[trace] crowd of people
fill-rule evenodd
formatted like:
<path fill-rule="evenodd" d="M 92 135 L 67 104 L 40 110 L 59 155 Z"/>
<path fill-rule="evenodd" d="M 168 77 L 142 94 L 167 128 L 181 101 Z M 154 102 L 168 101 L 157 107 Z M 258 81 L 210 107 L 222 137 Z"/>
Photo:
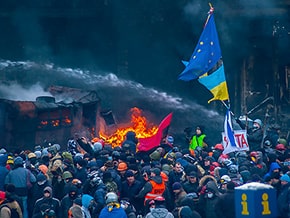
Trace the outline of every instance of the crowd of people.
<path fill-rule="evenodd" d="M 37 218 L 48 217 L 62 218 L 66 217 L 83 218 L 126 217 L 130 218 L 143 217 L 150 218 L 157 217 L 168 218 L 172 217 L 185 218 L 213 218 L 220 217 L 231 218 L 236 216 L 234 194 L 235 187 L 251 182 L 258 182 L 273 186 L 276 191 L 278 214 L 278 218 L 290 218 L 290 150 L 289 141 L 280 134 L 277 127 L 273 126 L 265 136 L 261 130 L 263 123 L 259 120 L 255 120 L 252 130 L 240 123 L 242 128 L 248 128 L 249 151 L 237 151 L 225 154 L 223 145 L 219 143 L 212 145 L 208 140 L 203 126 L 196 126 L 195 133 L 187 137 L 190 131 L 186 129 L 187 147 L 179 146 L 174 143 L 174 137 L 168 135 L 159 146 L 145 152 L 138 152 L 137 146 L 138 140 L 134 132 L 128 132 L 122 145 L 113 147 L 100 139 L 90 139 L 78 136 L 68 140 L 67 145 L 54 144 L 44 147 L 37 145 L 31 150 L 20 150 L 10 151 L 8 146 L 0 149 L 0 218 L 16 217 L 25 218 Z"/>

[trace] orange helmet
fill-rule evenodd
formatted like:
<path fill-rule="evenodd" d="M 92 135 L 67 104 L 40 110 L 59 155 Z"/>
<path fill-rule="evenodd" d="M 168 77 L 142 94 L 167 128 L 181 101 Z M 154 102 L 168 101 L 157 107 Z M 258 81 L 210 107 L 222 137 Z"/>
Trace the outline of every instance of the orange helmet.
<path fill-rule="evenodd" d="M 124 171 L 128 169 L 127 164 L 123 162 L 120 162 L 118 165 L 118 166 L 117 170 L 120 171 Z"/>

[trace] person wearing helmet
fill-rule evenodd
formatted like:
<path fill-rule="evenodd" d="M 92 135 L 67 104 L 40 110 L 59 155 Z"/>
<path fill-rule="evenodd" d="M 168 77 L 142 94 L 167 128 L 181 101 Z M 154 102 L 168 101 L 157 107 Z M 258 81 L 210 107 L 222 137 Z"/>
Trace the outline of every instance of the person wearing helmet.
<path fill-rule="evenodd" d="M 236 120 L 236 121 L 242 129 L 246 129 L 247 131 L 247 138 L 249 146 L 249 150 L 252 151 L 256 151 L 260 149 L 262 144 L 263 139 L 263 135 L 264 135 L 262 127 L 263 127 L 262 121 L 259 119 L 255 119 L 253 122 L 253 126 L 250 128 L 243 123 L 242 122 L 241 120 L 237 119 Z"/>
<path fill-rule="evenodd" d="M 99 217 L 100 218 L 109 218 L 107 217 L 114 218 L 127 218 L 126 212 L 125 211 L 121 206 L 119 202 L 117 194 L 113 192 L 108 192 L 105 197 L 106 205 L 101 211 Z"/>
<path fill-rule="evenodd" d="M 218 159 L 222 153 L 223 153 L 224 149 L 223 145 L 219 143 L 220 144 L 216 144 L 213 148 L 213 152 L 212 156 L 215 160 L 219 160 Z"/>

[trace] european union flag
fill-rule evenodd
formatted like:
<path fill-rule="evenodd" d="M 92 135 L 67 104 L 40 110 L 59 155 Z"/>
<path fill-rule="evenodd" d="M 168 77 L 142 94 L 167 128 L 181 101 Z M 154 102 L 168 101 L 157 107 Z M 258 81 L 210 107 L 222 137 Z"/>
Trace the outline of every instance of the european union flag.
<path fill-rule="evenodd" d="M 219 44 L 218 36 L 215 25 L 214 18 L 213 14 L 210 12 L 208 20 L 198 42 L 198 43 L 192 55 L 183 72 L 179 75 L 178 79 L 181 80 L 187 81 L 195 79 L 207 72 L 214 67 L 221 58 L 221 50 Z"/>

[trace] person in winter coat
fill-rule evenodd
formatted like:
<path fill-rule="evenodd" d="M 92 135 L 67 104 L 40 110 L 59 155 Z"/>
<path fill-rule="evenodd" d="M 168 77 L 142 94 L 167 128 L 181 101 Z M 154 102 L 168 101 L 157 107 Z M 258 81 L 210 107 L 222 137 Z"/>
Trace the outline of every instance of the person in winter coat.
<path fill-rule="evenodd" d="M 96 203 L 96 206 L 95 213 L 99 214 L 101 210 L 105 205 L 105 197 L 106 193 L 107 193 L 105 184 L 103 182 L 100 177 L 93 177 L 90 182 L 92 190 L 93 190 L 92 193 L 94 199 Z"/>
<path fill-rule="evenodd" d="M 221 195 L 221 194 L 218 189 L 218 187 L 215 181 L 208 181 L 206 184 L 204 193 L 201 194 L 199 200 L 199 205 L 204 205 L 202 208 L 203 210 L 201 215 L 206 218 L 216 218 L 218 217 L 216 213 L 215 206 Z"/>
<path fill-rule="evenodd" d="M 30 217 L 33 212 L 33 207 L 34 209 L 35 202 L 43 196 L 43 191 L 45 187 L 50 186 L 50 182 L 48 181 L 46 176 L 41 172 L 37 175 L 37 181 L 33 186 L 30 192 L 30 194 L 28 200 L 28 209 Z"/>
<path fill-rule="evenodd" d="M 106 194 L 105 198 L 106 202 L 106 206 L 102 209 L 100 213 L 99 218 L 109 218 L 107 217 L 114 218 L 127 218 L 127 216 L 125 210 L 123 209 L 118 201 L 118 197 L 115 192 L 110 192 Z"/>
<path fill-rule="evenodd" d="M 156 197 L 154 200 L 155 204 L 155 208 L 152 208 L 149 213 L 144 217 L 146 218 L 174 218 L 173 214 L 166 209 L 165 204 L 165 199 L 162 197 Z"/>
<path fill-rule="evenodd" d="M 198 183 L 198 177 L 196 172 L 194 171 L 193 171 L 189 173 L 187 177 L 187 181 L 186 182 L 182 184 L 183 188 L 186 193 L 197 193 L 197 189 L 199 184 Z"/>
<path fill-rule="evenodd" d="M 95 199 L 91 196 L 87 194 L 84 194 L 81 199 L 82 203 L 82 204 L 81 208 L 84 216 L 84 218 L 91 218 L 91 215 L 93 211 L 91 210 L 91 206 L 94 200 Z"/>
<path fill-rule="evenodd" d="M 43 191 L 43 197 L 39 199 L 36 201 L 34 209 L 32 218 L 42 218 L 43 216 L 43 214 L 49 215 L 53 217 L 59 218 L 63 218 L 61 216 L 60 206 L 60 202 L 58 199 L 51 197 L 53 196 L 52 189 L 51 187 L 45 187 Z"/>
<path fill-rule="evenodd" d="M 22 218 L 23 216 L 21 208 L 17 201 L 15 199 L 13 194 L 7 191 L 6 192 L 0 191 L 0 217 L 3 218 L 11 218 L 12 212 L 12 210 L 15 210 L 16 213 L 18 213 L 19 218 Z"/>
<path fill-rule="evenodd" d="M 279 195 L 277 200 L 278 208 L 278 218 L 289 218 L 290 216 L 290 178 L 288 174 L 283 174 L 280 179 L 282 187 Z"/>
<path fill-rule="evenodd" d="M 175 198 L 174 202 L 176 207 L 179 207 L 181 204 L 182 200 L 186 197 L 187 193 L 183 190 L 182 186 L 179 182 L 175 182 L 172 187 L 173 193 L 174 191 Z"/>
<path fill-rule="evenodd" d="M 215 209 L 216 209 L 216 213 L 218 217 L 230 218 L 235 217 L 235 206 L 234 189 L 235 185 L 234 182 L 231 181 L 226 184 L 226 192 L 219 197 Z"/>
<path fill-rule="evenodd" d="M 152 169 L 151 170 L 151 178 L 144 186 L 136 196 L 136 198 L 141 198 L 145 197 L 145 202 L 143 203 L 147 206 L 149 202 L 159 196 L 163 196 L 164 193 L 166 189 L 166 185 L 161 176 L 160 177 L 161 171 L 159 168 L 154 168 Z"/>
<path fill-rule="evenodd" d="M 249 145 L 250 152 L 251 151 L 256 151 L 260 149 L 262 144 L 263 136 L 262 121 L 259 119 L 255 119 L 253 122 L 253 127 L 251 128 L 247 128 L 247 127 L 243 122 L 238 119 L 236 119 L 237 122 L 242 129 L 247 129 L 247 138 Z"/>
<path fill-rule="evenodd" d="M 126 135 L 126 139 L 125 140 L 122 144 L 122 148 L 123 148 L 127 149 L 130 153 L 135 154 L 136 152 L 136 146 L 138 142 L 138 139 L 136 137 L 136 133 L 132 131 L 128 131 Z"/>
<path fill-rule="evenodd" d="M 266 173 L 263 177 L 264 181 L 267 177 L 271 177 L 272 174 L 276 172 L 280 173 L 281 169 L 280 165 L 276 162 L 272 162 L 270 165 L 268 173 Z"/>
<path fill-rule="evenodd" d="M 204 127 L 202 126 L 197 126 L 196 129 L 196 134 L 192 136 L 191 140 L 190 141 L 189 150 L 193 151 L 197 149 L 202 149 L 207 150 L 210 146 L 208 141 L 207 140 L 206 134 L 204 132 Z"/>
<path fill-rule="evenodd" d="M 68 195 L 67 193 L 61 201 L 61 209 L 62 217 L 67 217 L 68 215 L 69 208 L 73 205 L 73 201 L 78 197 L 77 192 L 77 187 L 73 185 L 72 185 L 69 190 Z"/>
<path fill-rule="evenodd" d="M 27 198 L 29 189 L 27 181 L 29 181 L 31 185 L 32 184 L 36 182 L 36 179 L 34 175 L 27 169 L 23 167 L 23 160 L 24 159 L 19 156 L 14 159 L 14 169 L 10 171 L 7 175 L 5 179 L 5 184 L 7 184 L 11 183 L 15 185 L 15 193 L 21 198 L 23 207 L 23 218 L 28 218 L 28 211 Z"/>
<path fill-rule="evenodd" d="M 7 156 L 6 152 L 2 154 L 0 154 L 0 191 L 4 191 L 5 178 L 6 176 L 9 172 L 9 171 L 6 167 L 6 163 L 8 159 L 8 154 Z M 0 149 L 3 150 L 5 149 Z"/>

